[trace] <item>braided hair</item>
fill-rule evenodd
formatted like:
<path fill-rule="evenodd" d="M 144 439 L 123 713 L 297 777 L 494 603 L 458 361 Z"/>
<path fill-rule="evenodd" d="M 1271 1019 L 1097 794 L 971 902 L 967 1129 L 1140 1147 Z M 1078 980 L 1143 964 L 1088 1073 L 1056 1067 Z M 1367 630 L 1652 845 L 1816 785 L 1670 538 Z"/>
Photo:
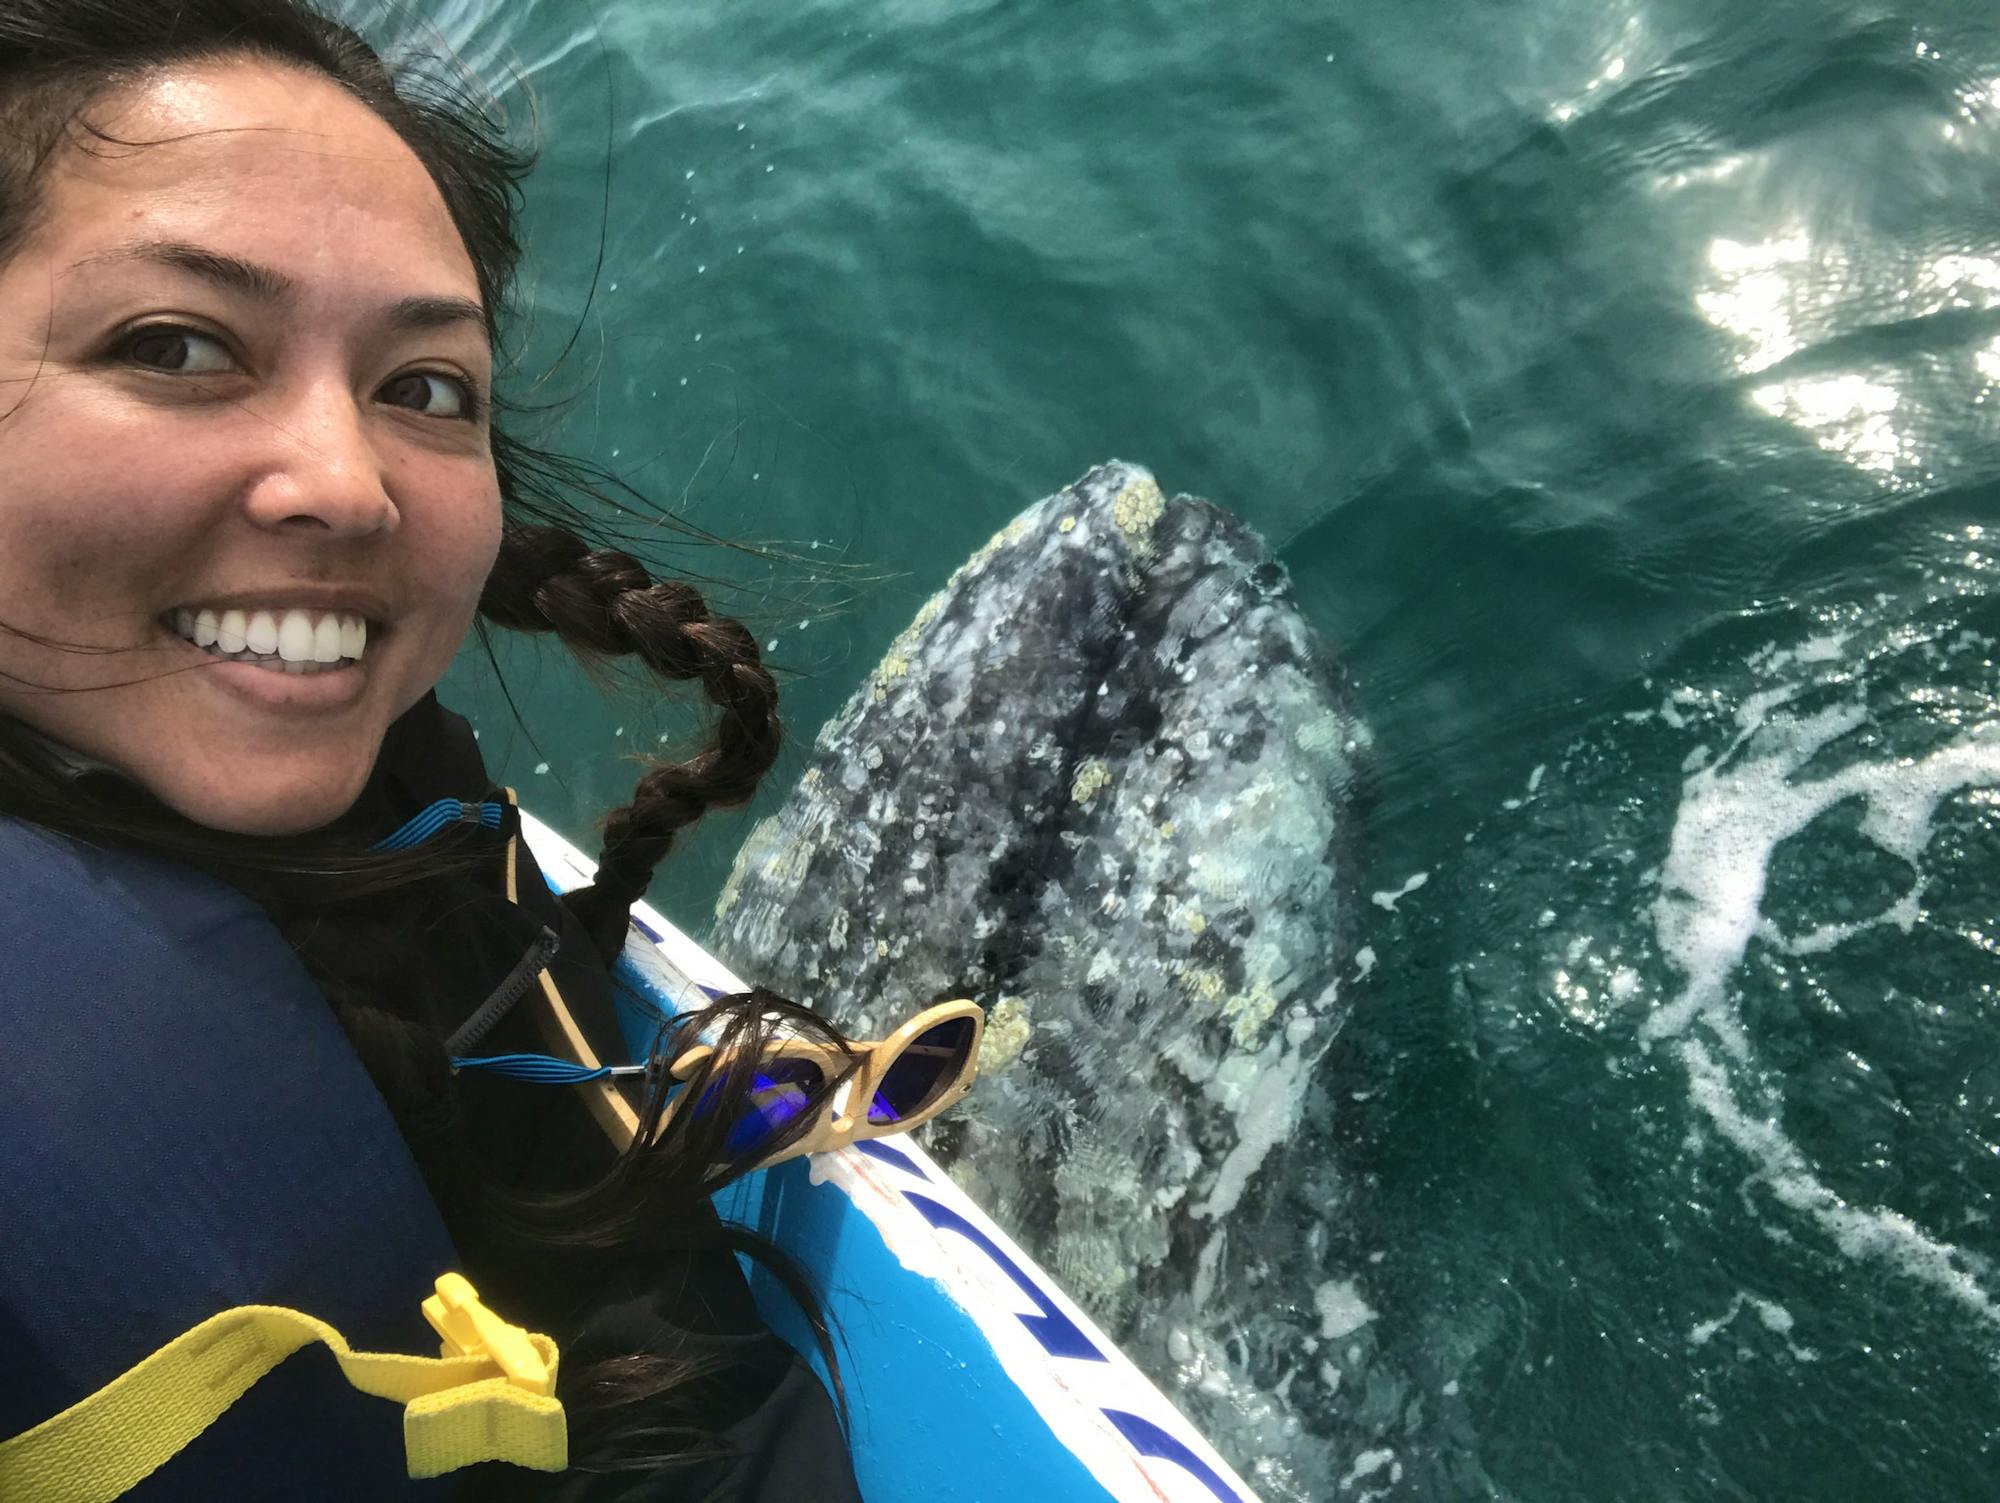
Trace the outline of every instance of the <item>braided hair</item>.
<path fill-rule="evenodd" d="M 552 525 L 509 526 L 480 603 L 481 615 L 495 625 L 523 632 L 553 632 L 580 658 L 638 657 L 653 672 L 671 681 L 697 680 L 720 716 L 710 744 L 685 761 L 653 765 L 640 779 L 632 802 L 606 817 L 594 884 L 564 898 L 604 957 L 614 959 L 624 943 L 630 911 L 679 833 L 709 810 L 747 803 L 782 748 L 776 685 L 763 663 L 754 637 L 739 621 L 711 615 L 701 594 L 685 582 L 654 579 L 636 558 L 615 548 L 591 548 L 572 531 Z"/>

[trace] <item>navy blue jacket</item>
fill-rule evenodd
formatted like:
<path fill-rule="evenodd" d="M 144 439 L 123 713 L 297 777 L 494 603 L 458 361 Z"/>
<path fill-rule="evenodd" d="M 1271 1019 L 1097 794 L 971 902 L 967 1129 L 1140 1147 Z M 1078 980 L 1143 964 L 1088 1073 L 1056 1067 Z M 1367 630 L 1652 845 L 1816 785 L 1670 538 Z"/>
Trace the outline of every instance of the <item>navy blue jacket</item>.
<path fill-rule="evenodd" d="M 816 1377 L 760 1323 L 733 1255 L 707 1251 L 624 1259 L 524 1257 L 498 1243 L 425 1173 L 320 992 L 267 916 L 247 894 L 179 864 L 81 843 L 0 817 L 0 1038 L 7 1040 L 0 1128 L 0 1438 L 18 1433 L 75 1402 L 200 1320 L 235 1304 L 285 1304 L 327 1319 L 361 1349 L 428 1352 L 436 1341 L 417 1309 L 438 1271 L 460 1269 L 507 1318 L 557 1338 L 567 1374 L 598 1356 L 643 1352 L 715 1359 L 719 1374 L 696 1390 L 700 1422 L 734 1449 L 731 1459 L 661 1471 L 551 1477 L 493 1464 L 421 1484 L 405 1477 L 396 1406 L 352 1391 L 317 1345 L 289 1358 L 181 1455 L 129 1495 L 140 1503 L 182 1499 L 556 1498 L 584 1503 L 664 1503 L 684 1499 L 842 1503 L 859 1499 L 831 1403 Z M 601 1053 L 620 1049 L 607 978 L 578 928 L 526 872 L 539 907 L 517 910 L 477 877 L 425 912 L 413 977 L 447 1031 L 498 983 L 545 921 L 563 929 L 556 979 Z M 517 1188 L 574 1189 L 601 1173 L 612 1153 L 573 1091 L 482 1077 L 463 1079 L 464 1128 L 497 1181 Z M 353 819 L 385 833 L 436 796 L 479 797 L 491 791 L 465 723 L 428 700 L 398 724 Z M 529 996 L 480 1047 L 541 1050 Z"/>
<path fill-rule="evenodd" d="M 436 1341 L 417 1308 L 436 1273 L 459 1266 L 458 1255 L 388 1111 L 320 994 L 262 911 L 238 892 L 185 867 L 120 851 L 92 850 L 17 821 L 0 818 L 0 867 L 8 896 L 0 932 L 0 1038 L 6 1039 L 0 1165 L 0 1436 L 11 1436 L 70 1406 L 208 1315 L 246 1302 L 291 1305 L 328 1320 L 361 1349 L 430 1352 Z M 298 1498 L 443 1496 L 404 1478 L 396 1407 L 350 1390 L 321 1346 L 291 1357 L 133 1498 L 256 1496 L 255 1479 L 299 1479 Z"/>

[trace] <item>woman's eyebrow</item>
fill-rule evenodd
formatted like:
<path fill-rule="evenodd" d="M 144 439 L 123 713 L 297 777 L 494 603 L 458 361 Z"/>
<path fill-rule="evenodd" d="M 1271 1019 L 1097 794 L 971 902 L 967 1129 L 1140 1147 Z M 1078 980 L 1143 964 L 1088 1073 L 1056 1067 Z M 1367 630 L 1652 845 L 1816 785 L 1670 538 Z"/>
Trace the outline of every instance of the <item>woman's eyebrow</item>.
<path fill-rule="evenodd" d="M 299 292 L 298 283 L 286 274 L 254 262 L 188 242 L 152 239 L 132 241 L 90 254 L 73 265 L 64 275 L 89 266 L 135 261 L 159 264 L 198 276 L 221 288 L 274 304 L 294 302 Z M 384 312 L 385 323 L 397 330 L 429 330 L 469 321 L 485 331 L 485 311 L 477 300 L 451 295 L 414 295 L 397 300 Z"/>

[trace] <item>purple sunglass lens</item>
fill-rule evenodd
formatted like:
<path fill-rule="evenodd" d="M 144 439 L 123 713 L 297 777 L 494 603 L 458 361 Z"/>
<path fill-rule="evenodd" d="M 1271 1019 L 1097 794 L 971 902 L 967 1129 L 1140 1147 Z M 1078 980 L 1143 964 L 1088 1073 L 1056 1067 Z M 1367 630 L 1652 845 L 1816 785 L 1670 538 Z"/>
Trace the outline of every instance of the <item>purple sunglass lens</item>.
<path fill-rule="evenodd" d="M 743 1104 L 728 1137 L 726 1146 L 733 1155 L 742 1156 L 755 1151 L 812 1106 L 813 1098 L 823 1087 L 825 1078 L 819 1066 L 810 1060 L 797 1058 L 778 1058 L 764 1061 L 757 1070 L 749 1097 Z"/>
<path fill-rule="evenodd" d="M 878 1083 L 868 1111 L 868 1121 L 875 1125 L 892 1125 L 917 1115 L 933 1104 L 945 1088 L 960 1075 L 971 1054 L 975 1027 L 971 1018 L 957 1018 L 936 1025 L 919 1035 L 889 1066 Z"/>

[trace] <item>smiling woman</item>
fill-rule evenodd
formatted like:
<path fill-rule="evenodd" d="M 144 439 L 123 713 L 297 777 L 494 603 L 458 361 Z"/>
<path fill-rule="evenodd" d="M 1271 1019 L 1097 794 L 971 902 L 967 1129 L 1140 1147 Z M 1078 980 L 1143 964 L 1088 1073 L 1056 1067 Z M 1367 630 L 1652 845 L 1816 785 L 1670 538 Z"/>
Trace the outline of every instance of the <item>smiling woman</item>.
<path fill-rule="evenodd" d="M 831 1360 L 813 1296 L 774 1248 L 714 1220 L 711 1192 L 820 1128 L 850 1070 L 832 1069 L 745 1149 L 756 1065 L 782 1030 L 850 1060 L 846 1044 L 809 1012 L 759 989 L 662 1028 L 654 1051 L 695 1062 L 676 1076 L 651 1071 L 613 1148 L 581 1095 L 457 1073 L 463 1047 L 534 1049 L 555 1018 L 605 1052 L 619 1048 L 610 969 L 653 867 L 702 812 L 748 799 L 779 746 L 775 688 L 747 631 L 619 550 L 596 546 L 563 488 L 587 472 L 510 439 L 497 419 L 492 350 L 515 260 L 513 183 L 525 166 L 462 100 L 388 72 L 354 32 L 288 0 L 5 0 L 0 19 L 0 856 L 12 893 L 0 925 L 8 1112 L 0 1116 L 0 1330 L 0 1494 L 33 1498 L 276 1496 L 790 1497 L 806 1476 L 821 1501 L 855 1496 L 833 1406 L 812 1373 L 758 1323 L 734 1255 L 760 1258 L 800 1297 Z M 510 798 L 490 783 L 468 730 L 432 693 L 476 617 L 699 684 L 720 717 L 712 744 L 688 762 L 650 767 L 631 805 L 609 816 L 595 884 L 557 902 L 533 870 Z M 538 1342 L 466 1335 L 471 1288 L 440 1281 L 431 1321 L 471 1341 L 461 1448 L 401 1452 L 392 1411 L 344 1386 L 332 1363 L 297 1359 L 207 1426 L 166 1435 L 122 1410 L 236 1392 L 295 1346 L 267 1308 L 298 1306 L 297 1329 L 395 1352 L 420 1348 L 419 1296 L 454 1269 Z M 146 1382 L 229 1350 L 229 1371 L 134 1401 L 125 1375 L 158 1347 L 176 1352 Z M 104 1153 L 99 1092 L 115 1078 L 123 1133 Z"/>
<path fill-rule="evenodd" d="M 327 77 L 293 66 L 226 57 L 140 77 L 94 106 L 92 127 L 119 147 L 62 151 L 44 175 L 38 220 L 0 272 L 0 380 L 18 396 L 0 432 L 0 467 L 11 477 L 0 529 L 0 596 L 19 635 L 0 647 L 0 706 L 72 747 L 126 772 L 182 816 L 213 829 L 270 836 L 321 827 L 355 803 L 388 728 L 436 683 L 465 636 L 499 545 L 501 509 L 485 414 L 491 360 L 474 265 L 429 172 L 385 120 Z M 319 659 L 345 667 L 310 677 L 285 666 Z"/>

